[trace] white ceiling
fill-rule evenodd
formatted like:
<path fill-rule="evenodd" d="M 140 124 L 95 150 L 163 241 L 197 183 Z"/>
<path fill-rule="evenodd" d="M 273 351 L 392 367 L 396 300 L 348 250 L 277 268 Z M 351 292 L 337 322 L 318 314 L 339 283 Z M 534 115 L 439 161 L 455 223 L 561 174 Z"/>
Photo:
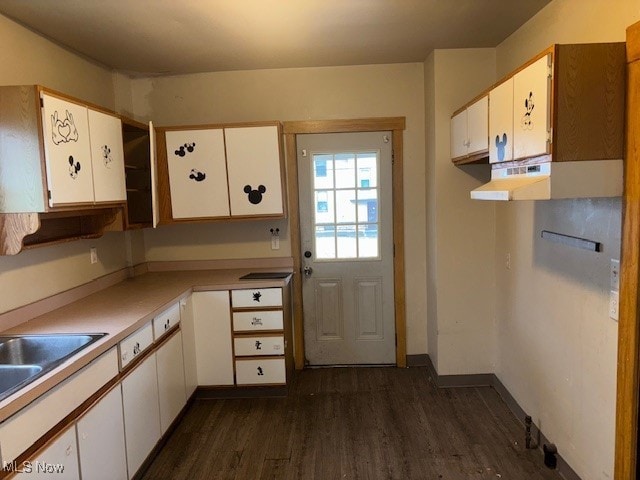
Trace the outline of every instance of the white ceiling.
<path fill-rule="evenodd" d="M 551 0 L 172 0 L 0 0 L 0 12 L 74 51 L 114 69 L 132 74 L 151 75 L 251 69 L 392 63 L 424 61 L 434 48 L 495 47 Z"/>

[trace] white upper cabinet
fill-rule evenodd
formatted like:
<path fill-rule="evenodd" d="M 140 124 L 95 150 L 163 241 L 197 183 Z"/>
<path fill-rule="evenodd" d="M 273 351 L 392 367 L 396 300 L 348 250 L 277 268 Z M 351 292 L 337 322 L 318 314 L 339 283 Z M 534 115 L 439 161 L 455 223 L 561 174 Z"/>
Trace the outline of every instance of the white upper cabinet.
<path fill-rule="evenodd" d="M 490 163 L 509 161 L 513 159 L 513 78 L 511 77 L 490 91 L 489 96 L 489 159 Z"/>
<path fill-rule="evenodd" d="M 89 129 L 93 177 L 94 197 L 96 203 L 107 202 L 126 202 L 125 174 L 122 127 L 122 121 L 117 117 L 88 108 Z"/>
<path fill-rule="evenodd" d="M 460 161 L 460 163 L 465 163 L 463 159 L 470 156 L 476 156 L 480 154 L 484 154 L 485 158 L 488 151 L 488 96 L 485 95 L 465 109 L 452 117 L 451 122 L 451 158 Z"/>
<path fill-rule="evenodd" d="M 202 130 L 166 131 L 166 144 L 172 215 L 173 219 L 212 217 L 229 217 L 229 203 L 227 187 L 227 171 L 225 159 L 225 153 L 224 134 L 222 129 L 206 129 Z"/>
<path fill-rule="evenodd" d="M 42 112 L 47 181 L 49 192 L 49 206 L 84 203 L 91 204 L 94 200 L 92 165 L 87 107 L 45 94 L 42 94 Z"/>
<path fill-rule="evenodd" d="M 225 128 L 225 135 L 229 184 L 229 196 L 232 216 L 283 215 L 283 204 L 279 132 L 277 126 L 253 127 Z"/>
<path fill-rule="evenodd" d="M 83 105 L 42 93 L 42 112 L 47 184 L 49 192 L 49 207 L 79 204 L 110 203 L 126 202 L 126 195 L 122 127 L 121 120 L 117 117 L 88 108 Z"/>
<path fill-rule="evenodd" d="M 550 153 L 550 139 L 551 69 L 551 53 L 539 59 L 527 67 L 515 74 L 513 88 L 514 116 L 513 159 L 526 158 Z"/>

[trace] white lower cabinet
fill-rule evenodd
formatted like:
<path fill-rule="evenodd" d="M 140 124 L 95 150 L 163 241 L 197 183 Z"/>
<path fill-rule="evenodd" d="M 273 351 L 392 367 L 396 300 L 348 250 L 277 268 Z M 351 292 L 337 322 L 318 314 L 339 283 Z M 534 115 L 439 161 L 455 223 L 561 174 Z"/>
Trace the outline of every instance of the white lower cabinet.
<path fill-rule="evenodd" d="M 100 480 L 127 480 L 127 471 L 122 394 L 120 386 L 116 386 L 101 399 L 83 416 L 76 422 L 80 467 L 83 479 Z"/>
<path fill-rule="evenodd" d="M 122 380 L 122 392 L 128 472 L 131 478 L 135 474 L 161 437 L 158 387 L 156 361 L 155 353 L 143 360 L 127 377 Z"/>
<path fill-rule="evenodd" d="M 211 386 L 234 386 L 233 354 L 229 297 L 229 291 L 216 291 L 194 292 L 193 297 L 195 342 L 198 385 Z"/>
<path fill-rule="evenodd" d="M 197 372 L 197 364 L 195 348 L 194 314 L 193 309 L 193 295 L 185 299 L 181 300 L 180 304 L 181 312 L 181 326 L 183 346 L 184 372 L 185 377 L 186 397 L 190 398 L 195 391 L 198 385 Z"/>
<path fill-rule="evenodd" d="M 75 429 L 71 426 L 48 446 L 32 459 L 18 466 L 18 470 L 23 470 L 19 478 L 39 479 L 44 480 L 54 478 L 62 480 L 80 480 L 80 475 L 78 465 L 78 451 L 76 439 Z M 86 476 L 84 478 L 95 478 Z"/>
<path fill-rule="evenodd" d="M 156 353 L 160 419 L 161 431 L 163 435 L 186 404 L 184 367 L 182 341 L 182 331 L 177 331 L 171 338 L 158 349 Z"/>

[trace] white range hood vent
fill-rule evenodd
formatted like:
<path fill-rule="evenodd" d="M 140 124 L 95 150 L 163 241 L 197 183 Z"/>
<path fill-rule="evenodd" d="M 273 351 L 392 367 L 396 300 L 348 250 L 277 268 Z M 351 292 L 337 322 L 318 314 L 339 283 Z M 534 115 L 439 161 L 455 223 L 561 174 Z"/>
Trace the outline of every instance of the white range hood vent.
<path fill-rule="evenodd" d="M 614 197 L 621 196 L 623 187 L 623 160 L 599 160 L 597 161 L 551 162 L 529 165 L 513 166 L 502 168 L 493 168 L 490 182 L 472 191 L 471 198 L 478 200 L 498 200 L 502 201 L 517 200 L 543 200 L 569 198 Z"/>

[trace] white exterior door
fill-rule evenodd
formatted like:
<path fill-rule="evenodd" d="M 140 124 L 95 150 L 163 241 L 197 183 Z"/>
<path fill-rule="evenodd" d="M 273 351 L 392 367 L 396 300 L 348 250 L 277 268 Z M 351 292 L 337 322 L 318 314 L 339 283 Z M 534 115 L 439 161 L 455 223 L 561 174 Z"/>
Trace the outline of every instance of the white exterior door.
<path fill-rule="evenodd" d="M 550 153 L 549 145 L 551 86 L 550 68 L 551 64 L 551 54 L 543 57 L 516 74 L 513 81 L 514 107 L 514 159 L 526 158 Z"/>
<path fill-rule="evenodd" d="M 89 127 L 91 148 L 92 167 L 95 202 L 126 202 L 126 194 L 122 123 L 119 118 L 88 108 Z"/>
<path fill-rule="evenodd" d="M 509 79 L 491 90 L 489 94 L 489 162 L 493 163 L 513 160 L 513 77 Z"/>
<path fill-rule="evenodd" d="M 69 204 L 93 203 L 94 199 L 92 165 L 87 107 L 67 101 L 42 93 L 43 105 L 42 112 L 47 181 L 50 192 L 49 206 L 55 206 Z"/>
<path fill-rule="evenodd" d="M 229 201 L 227 189 L 227 172 L 226 168 L 224 138 L 222 129 L 167 131 L 166 136 L 167 159 L 171 197 L 172 215 L 173 219 L 188 218 L 224 217 L 229 216 Z"/>
<path fill-rule="evenodd" d="M 395 364 L 395 339 L 392 212 L 392 153 L 390 132 L 297 135 L 302 256 L 304 270 L 303 291 L 305 350 L 308 364 L 315 365 L 364 364 Z"/>
<path fill-rule="evenodd" d="M 283 214 L 283 205 L 279 132 L 277 126 L 263 126 L 259 127 L 241 127 L 225 129 L 225 138 L 229 184 L 229 196 L 232 216 L 279 215 Z"/>

